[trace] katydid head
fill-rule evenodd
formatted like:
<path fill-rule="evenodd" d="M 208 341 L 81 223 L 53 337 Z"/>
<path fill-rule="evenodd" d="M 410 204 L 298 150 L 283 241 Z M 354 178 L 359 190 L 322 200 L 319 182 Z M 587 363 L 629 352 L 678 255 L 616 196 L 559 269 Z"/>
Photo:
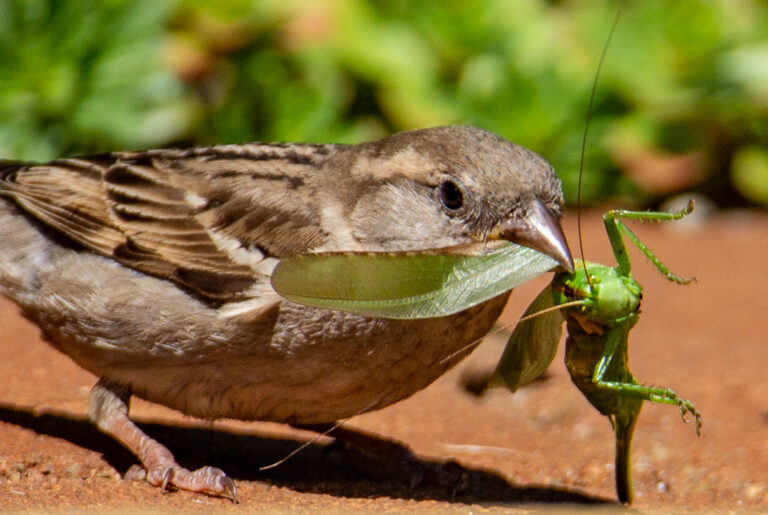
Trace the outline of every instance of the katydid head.
<path fill-rule="evenodd" d="M 582 314 L 587 318 L 606 326 L 612 326 L 639 312 L 642 296 L 642 286 L 630 277 L 621 275 L 616 268 L 595 263 L 585 263 L 577 259 L 574 274 L 559 273 L 555 275 L 552 285 L 555 305 L 560 305 L 577 301 L 581 301 L 580 305 L 570 308 L 574 312 Z"/>

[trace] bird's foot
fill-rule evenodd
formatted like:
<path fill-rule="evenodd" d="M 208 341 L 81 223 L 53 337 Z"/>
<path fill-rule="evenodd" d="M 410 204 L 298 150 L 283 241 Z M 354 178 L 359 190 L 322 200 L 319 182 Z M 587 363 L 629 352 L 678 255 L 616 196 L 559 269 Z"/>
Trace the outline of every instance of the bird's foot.
<path fill-rule="evenodd" d="M 234 481 L 220 469 L 208 466 L 192 471 L 179 466 L 176 462 L 170 450 L 144 433 L 127 416 L 127 400 L 130 395 L 125 389 L 102 380 L 93 389 L 90 396 L 89 416 L 100 430 L 116 439 L 138 457 L 146 471 L 146 479 L 150 484 L 166 489 L 173 488 L 229 498 L 233 503 L 237 503 L 237 491 Z"/>
<path fill-rule="evenodd" d="M 202 467 L 194 471 L 189 470 L 180 466 L 176 463 L 172 454 L 165 446 L 143 434 L 145 440 L 141 446 L 138 457 L 146 469 L 146 480 L 154 486 L 158 486 L 165 490 L 173 488 L 229 498 L 233 503 L 237 503 L 237 491 L 234 481 L 230 478 L 220 469 L 208 466 Z M 127 422 L 140 432 L 138 428 L 126 417 Z"/>

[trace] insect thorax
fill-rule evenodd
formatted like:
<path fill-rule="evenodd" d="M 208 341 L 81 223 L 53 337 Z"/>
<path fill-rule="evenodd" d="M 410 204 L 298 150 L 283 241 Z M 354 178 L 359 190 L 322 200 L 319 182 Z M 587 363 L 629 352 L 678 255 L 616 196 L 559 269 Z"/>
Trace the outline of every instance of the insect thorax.
<path fill-rule="evenodd" d="M 621 276 L 615 268 L 590 262 L 586 262 L 586 271 L 582 261 L 576 261 L 574 274 L 560 273 L 556 274 L 553 280 L 553 289 L 556 305 L 579 300 L 583 301 L 583 305 L 568 309 L 572 314 L 581 313 L 585 316 L 599 323 L 610 327 L 639 312 L 642 296 L 642 286 L 630 277 Z M 589 273 L 589 282 L 586 278 Z"/>

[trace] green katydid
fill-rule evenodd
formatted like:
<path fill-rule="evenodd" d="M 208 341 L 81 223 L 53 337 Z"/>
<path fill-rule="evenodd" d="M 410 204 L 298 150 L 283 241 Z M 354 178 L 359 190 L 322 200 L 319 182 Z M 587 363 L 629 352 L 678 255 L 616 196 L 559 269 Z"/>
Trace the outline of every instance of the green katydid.
<path fill-rule="evenodd" d="M 510 338 L 498 365 L 491 377 L 480 380 L 474 378 L 468 387 L 477 394 L 489 386 L 503 385 L 513 391 L 537 378 L 551 363 L 561 335 L 562 320 L 566 321 L 568 331 L 565 362 L 573 382 L 595 408 L 610 419 L 616 435 L 615 473 L 618 497 L 622 503 L 631 503 L 633 498 L 630 470 L 631 438 L 644 400 L 677 405 L 685 421 L 685 413 L 693 414 L 698 435 L 702 424 L 701 416 L 691 402 L 679 398 L 672 390 L 640 385 L 628 368 L 628 334 L 638 319 L 643 287 L 632 278 L 630 261 L 623 236 L 627 236 L 668 280 L 687 285 L 691 280 L 674 275 L 620 219 L 660 221 L 677 220 L 690 213 L 693 208 L 693 201 L 686 208 L 676 212 L 639 212 L 616 210 L 605 213 L 603 219 L 618 266 L 612 267 L 577 259 L 574 273 L 557 272 L 551 282 L 531 304 Z"/>
<path fill-rule="evenodd" d="M 582 260 L 576 260 L 574 273 L 556 273 L 551 282 L 531 304 L 510 338 L 492 379 L 502 382 L 512 391 L 538 377 L 552 361 L 561 334 L 562 320 L 566 321 L 568 336 L 566 343 L 566 365 L 573 382 L 596 409 L 610 419 L 615 433 L 615 471 L 617 495 L 622 503 L 631 504 L 633 497 L 631 478 L 631 439 L 644 400 L 677 405 L 684 421 L 686 412 L 693 415 L 698 436 L 702 425 L 702 417 L 691 402 L 680 398 L 670 389 L 640 385 L 628 368 L 628 334 L 638 320 L 643 287 L 631 277 L 631 264 L 623 236 L 628 237 L 667 279 L 678 284 L 688 284 L 693 280 L 674 275 L 620 219 L 654 221 L 675 221 L 692 212 L 693 200 L 686 208 L 673 212 L 642 212 L 611 210 L 602 216 L 617 264 L 616 268 Z M 581 180 L 588 129 L 599 73 L 621 12 L 619 8 L 614 20 L 595 75 L 582 144 L 578 195 L 580 208 Z"/>

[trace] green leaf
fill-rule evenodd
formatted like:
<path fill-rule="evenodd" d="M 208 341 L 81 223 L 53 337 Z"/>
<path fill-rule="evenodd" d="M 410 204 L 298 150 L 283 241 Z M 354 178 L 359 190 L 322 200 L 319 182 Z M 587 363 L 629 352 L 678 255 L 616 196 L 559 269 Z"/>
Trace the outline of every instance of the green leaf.
<path fill-rule="evenodd" d="M 506 292 L 518 285 L 554 268 L 558 264 L 552 258 L 529 248 L 506 242 L 497 242 L 429 251 L 389 253 L 328 253 L 299 255 L 282 260 L 273 272 L 272 285 L 279 294 L 290 301 L 316 307 L 341 310 L 372 316 L 410 319 L 446 316 L 462 311 Z"/>

